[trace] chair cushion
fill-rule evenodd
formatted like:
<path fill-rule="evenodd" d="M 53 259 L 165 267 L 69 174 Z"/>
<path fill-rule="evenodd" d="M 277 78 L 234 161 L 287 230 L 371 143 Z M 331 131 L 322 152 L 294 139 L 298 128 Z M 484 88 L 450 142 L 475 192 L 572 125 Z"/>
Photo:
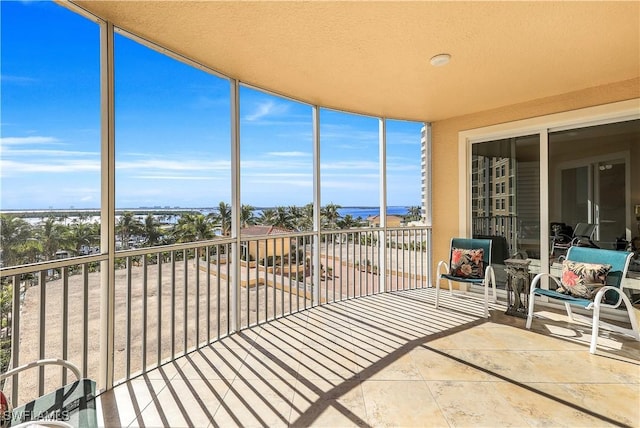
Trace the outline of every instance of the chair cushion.
<path fill-rule="evenodd" d="M 540 288 L 534 289 L 534 294 L 537 295 L 545 296 L 567 302 L 573 305 L 577 305 L 586 308 L 594 303 L 589 299 L 577 298 L 572 296 L 568 294 L 564 294 L 557 291 L 552 290 L 548 290 Z"/>
<path fill-rule="evenodd" d="M 484 277 L 484 265 L 483 261 L 484 255 L 484 250 L 480 248 L 474 249 L 470 249 L 452 248 L 450 272 L 448 273 L 452 276 L 461 278 L 480 279 Z"/>
<path fill-rule="evenodd" d="M 458 282 L 467 283 L 469 283 L 481 285 L 484 283 L 484 278 L 468 278 L 447 274 L 443 274 L 439 277 L 443 278 Z"/>
<path fill-rule="evenodd" d="M 561 293 L 568 294 L 574 297 L 586 299 L 593 299 L 598 290 L 605 285 L 606 277 L 612 266 L 607 264 L 597 264 L 593 263 L 577 262 L 569 260 L 564 260 L 562 269 L 561 286 L 557 291 Z"/>

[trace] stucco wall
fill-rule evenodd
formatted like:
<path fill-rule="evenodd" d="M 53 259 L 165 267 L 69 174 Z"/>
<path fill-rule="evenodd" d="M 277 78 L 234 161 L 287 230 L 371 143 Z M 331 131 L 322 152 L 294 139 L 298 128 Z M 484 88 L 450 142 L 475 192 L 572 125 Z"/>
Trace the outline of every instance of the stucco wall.
<path fill-rule="evenodd" d="M 551 97 L 533 100 L 528 102 L 436 122 L 432 123 L 433 195 L 433 223 L 434 268 L 438 261 L 447 259 L 450 238 L 458 235 L 458 134 L 462 131 L 508 122 L 626 100 L 640 97 L 640 78 L 638 78 Z"/>

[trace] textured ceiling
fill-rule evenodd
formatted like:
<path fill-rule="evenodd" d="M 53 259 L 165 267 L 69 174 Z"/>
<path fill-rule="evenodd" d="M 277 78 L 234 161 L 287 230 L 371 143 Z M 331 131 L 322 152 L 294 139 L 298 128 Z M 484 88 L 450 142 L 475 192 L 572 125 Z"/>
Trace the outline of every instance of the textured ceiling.
<path fill-rule="evenodd" d="M 436 2 L 307 1 L 283 2 L 206 1 L 91 1 L 74 3 L 121 28 L 241 81 L 313 104 L 377 116 L 425 121 L 433 121 L 638 77 L 640 73 L 640 1 L 616 2 Z M 429 58 L 443 51 L 452 54 L 452 61 L 444 67 L 432 67 Z"/>

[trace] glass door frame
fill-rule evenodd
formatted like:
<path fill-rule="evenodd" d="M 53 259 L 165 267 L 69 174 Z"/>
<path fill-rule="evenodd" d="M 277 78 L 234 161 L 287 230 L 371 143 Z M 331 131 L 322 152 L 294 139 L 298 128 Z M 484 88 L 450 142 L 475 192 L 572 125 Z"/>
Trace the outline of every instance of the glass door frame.
<path fill-rule="evenodd" d="M 549 216 L 549 133 L 592 126 L 601 125 L 629 120 L 640 119 L 640 98 L 531 118 L 463 131 L 458 134 L 459 196 L 459 236 L 471 237 L 472 233 L 471 203 L 472 179 L 472 145 L 495 140 L 538 134 L 540 145 L 540 239 L 541 247 L 547 242 L 550 235 Z M 549 273 L 549 252 L 541 248 L 540 255 L 540 272 Z"/>

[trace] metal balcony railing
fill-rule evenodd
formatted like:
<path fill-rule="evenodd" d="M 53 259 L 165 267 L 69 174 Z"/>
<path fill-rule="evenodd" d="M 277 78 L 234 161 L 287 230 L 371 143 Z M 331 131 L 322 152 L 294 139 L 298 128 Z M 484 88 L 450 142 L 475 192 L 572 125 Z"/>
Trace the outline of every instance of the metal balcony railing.
<path fill-rule="evenodd" d="M 2 284 L 13 286 L 10 368 L 44 358 L 59 358 L 73 362 L 80 368 L 83 377 L 98 379 L 106 359 L 112 358 L 115 383 L 121 383 L 237 331 L 316 306 L 382 292 L 429 287 L 431 260 L 431 229 L 423 227 L 372 228 L 284 234 L 236 239 L 223 237 L 208 241 L 119 251 L 115 252 L 114 271 L 105 272 L 109 255 L 93 255 L 0 269 Z M 67 368 L 39 367 L 35 374 L 23 373 L 8 378 L 3 390 L 10 393 L 14 405 L 36 398 L 67 383 Z M 101 314 L 102 283 L 109 280 L 114 284 L 113 314 Z M 104 355 L 100 345 L 101 330 L 113 328 L 114 355 Z"/>

